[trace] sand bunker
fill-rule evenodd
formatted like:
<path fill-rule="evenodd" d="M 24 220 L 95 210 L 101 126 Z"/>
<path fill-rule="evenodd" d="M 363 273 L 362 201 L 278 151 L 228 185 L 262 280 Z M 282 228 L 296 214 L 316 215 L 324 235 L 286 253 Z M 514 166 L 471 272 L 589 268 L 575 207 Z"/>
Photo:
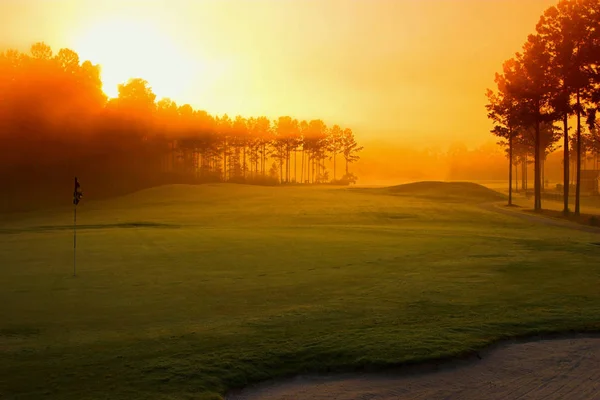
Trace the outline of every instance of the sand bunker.
<path fill-rule="evenodd" d="M 600 338 L 584 338 L 549 340 L 501 345 L 481 353 L 481 358 L 444 367 L 435 372 L 372 374 L 353 374 L 317 377 L 299 377 L 291 380 L 251 387 L 228 396 L 226 400 L 305 400 L 336 399 L 340 400 L 445 399 L 477 400 L 484 399 L 555 399 L 572 400 L 600 399 Z"/>

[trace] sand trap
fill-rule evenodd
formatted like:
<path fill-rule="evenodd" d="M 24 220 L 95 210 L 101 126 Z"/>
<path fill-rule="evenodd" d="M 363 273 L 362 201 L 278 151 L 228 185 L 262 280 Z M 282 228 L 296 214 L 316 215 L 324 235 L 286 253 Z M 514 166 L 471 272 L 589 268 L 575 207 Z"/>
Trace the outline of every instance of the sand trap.
<path fill-rule="evenodd" d="M 479 400 L 484 399 L 555 399 L 572 400 L 600 399 L 600 337 L 584 337 L 571 339 L 547 340 L 499 345 L 480 353 L 482 359 L 451 363 L 437 368 L 432 363 L 427 368 L 435 372 L 420 372 L 424 368 L 417 367 L 401 372 L 382 374 L 354 374 L 316 377 L 299 377 L 291 380 L 255 386 L 227 395 L 227 400 L 305 400 L 336 399 L 340 400 L 443 399 Z"/>

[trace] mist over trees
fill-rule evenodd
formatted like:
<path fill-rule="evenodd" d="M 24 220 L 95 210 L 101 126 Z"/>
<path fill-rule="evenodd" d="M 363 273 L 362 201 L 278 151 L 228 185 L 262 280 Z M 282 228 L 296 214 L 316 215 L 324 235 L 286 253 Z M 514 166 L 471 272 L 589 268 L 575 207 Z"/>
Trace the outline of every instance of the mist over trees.
<path fill-rule="evenodd" d="M 600 107 L 600 3 L 596 0 L 561 0 L 558 4 L 546 10 L 539 20 L 534 34 L 529 35 L 521 51 L 503 65 L 502 72 L 495 74 L 496 89 L 487 91 L 488 103 L 487 107 L 488 117 L 494 121 L 493 134 L 501 138 L 501 145 L 506 146 L 509 160 L 509 189 L 512 193 L 512 169 L 521 166 L 522 173 L 526 173 L 528 163 L 533 159 L 534 167 L 534 188 L 535 210 L 542 210 L 542 200 L 544 164 L 549 154 L 562 146 L 564 212 L 569 213 L 569 193 L 573 178 L 570 169 L 575 168 L 575 214 L 580 214 L 581 170 L 587 159 L 592 158 L 597 168 L 600 149 L 599 126 L 596 115 Z M 573 117 L 575 121 L 574 133 L 570 124 Z"/>
<path fill-rule="evenodd" d="M 79 176 L 88 197 L 97 198 L 120 194 L 155 185 L 172 183 L 230 182 L 254 184 L 355 184 L 358 178 L 351 172 L 350 165 L 358 160 L 362 147 L 357 143 L 352 130 L 335 125 L 329 128 L 322 120 L 301 121 L 289 116 L 283 116 L 273 121 L 263 115 L 249 118 L 211 115 L 204 110 L 196 110 L 188 104 L 180 105 L 168 98 L 157 99 L 147 81 L 136 78 L 118 86 L 118 97 L 108 99 L 102 89 L 100 66 L 81 60 L 76 52 L 63 48 L 56 53 L 45 43 L 32 44 L 28 55 L 11 49 L 0 54 L 0 179 L 3 193 L 0 209 L 28 208 L 30 204 L 68 204 L 73 176 Z M 328 170 L 328 164 L 333 164 L 333 177 Z"/>

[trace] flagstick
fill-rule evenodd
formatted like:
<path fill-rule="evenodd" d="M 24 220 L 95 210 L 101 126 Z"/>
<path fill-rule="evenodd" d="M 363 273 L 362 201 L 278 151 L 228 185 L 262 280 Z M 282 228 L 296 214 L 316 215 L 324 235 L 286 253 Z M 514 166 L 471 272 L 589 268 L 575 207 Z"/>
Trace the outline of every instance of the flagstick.
<path fill-rule="evenodd" d="M 77 209 L 75 204 L 74 207 L 74 240 L 73 245 L 74 243 L 73 260 L 73 275 L 75 278 L 76 274 L 76 209 Z"/>

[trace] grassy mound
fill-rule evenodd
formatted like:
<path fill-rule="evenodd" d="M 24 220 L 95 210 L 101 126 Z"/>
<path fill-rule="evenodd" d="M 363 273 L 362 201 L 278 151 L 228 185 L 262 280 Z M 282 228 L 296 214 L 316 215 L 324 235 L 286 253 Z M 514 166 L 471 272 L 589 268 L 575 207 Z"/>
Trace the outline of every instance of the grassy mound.
<path fill-rule="evenodd" d="M 386 192 L 396 195 L 403 195 L 413 197 L 422 197 L 437 200 L 457 202 L 483 202 L 504 200 L 506 196 L 498 192 L 478 184 L 470 182 L 451 182 L 425 181 L 406 184 L 385 188 Z"/>

